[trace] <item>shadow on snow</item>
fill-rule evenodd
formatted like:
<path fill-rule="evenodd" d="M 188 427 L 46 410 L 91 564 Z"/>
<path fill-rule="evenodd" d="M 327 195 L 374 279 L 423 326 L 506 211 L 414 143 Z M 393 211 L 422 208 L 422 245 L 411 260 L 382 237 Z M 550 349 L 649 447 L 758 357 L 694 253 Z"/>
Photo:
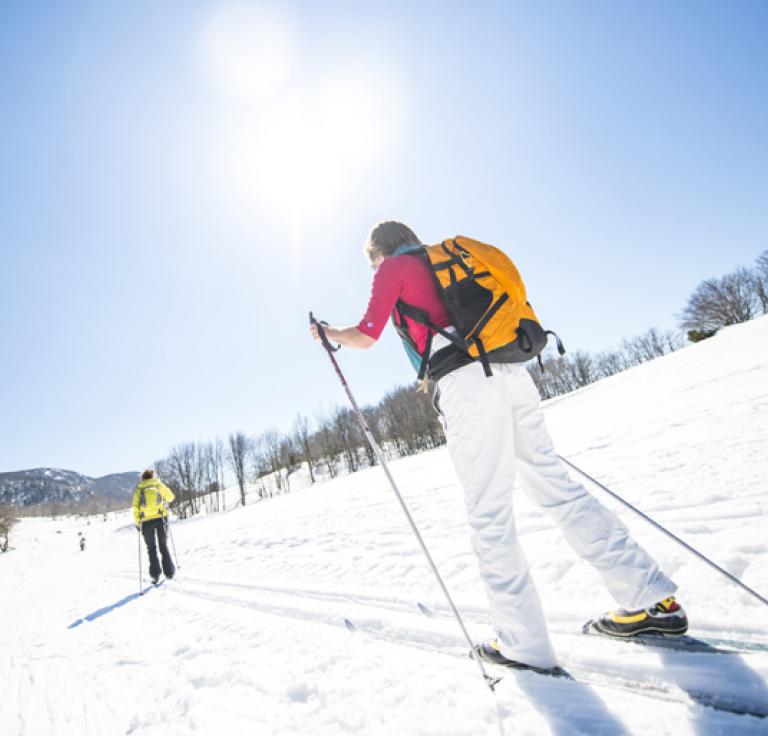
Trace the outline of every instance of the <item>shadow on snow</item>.
<path fill-rule="evenodd" d="M 133 593 L 112 604 L 99 609 L 75 621 L 66 628 L 73 629 L 87 621 L 89 622 L 97 619 L 117 609 L 138 598 L 152 588 L 146 588 L 140 593 Z"/>

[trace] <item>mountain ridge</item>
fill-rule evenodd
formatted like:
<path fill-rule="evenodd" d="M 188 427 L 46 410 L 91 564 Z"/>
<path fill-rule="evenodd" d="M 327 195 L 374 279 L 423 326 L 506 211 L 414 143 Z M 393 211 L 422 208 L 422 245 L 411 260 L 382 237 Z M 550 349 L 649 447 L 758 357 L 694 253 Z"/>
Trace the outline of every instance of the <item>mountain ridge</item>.
<path fill-rule="evenodd" d="M 127 507 L 130 503 L 131 493 L 138 479 L 139 471 L 133 471 L 109 474 L 97 477 L 90 477 L 72 470 L 44 467 L 4 472 L 0 472 L 0 503 L 19 509 L 30 509 L 35 507 L 53 504 L 69 509 L 100 506 L 112 508 Z"/>

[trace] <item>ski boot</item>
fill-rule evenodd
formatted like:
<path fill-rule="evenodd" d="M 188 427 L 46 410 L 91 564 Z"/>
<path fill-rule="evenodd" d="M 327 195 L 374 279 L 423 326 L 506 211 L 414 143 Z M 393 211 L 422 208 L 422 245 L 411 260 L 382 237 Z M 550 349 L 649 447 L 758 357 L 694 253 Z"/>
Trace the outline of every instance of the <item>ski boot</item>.
<path fill-rule="evenodd" d="M 683 635 L 687 632 L 688 624 L 687 618 L 683 608 L 677 603 L 674 597 L 669 597 L 657 603 L 650 608 L 631 611 L 620 609 L 616 611 L 611 611 L 592 621 L 591 625 L 602 634 L 619 637 L 629 637 L 647 634 L 678 637 Z"/>
<path fill-rule="evenodd" d="M 509 659 L 503 656 L 500 651 L 500 646 L 497 639 L 494 639 L 474 646 L 470 656 L 476 657 L 477 659 L 513 669 L 528 670 L 538 673 L 558 677 L 570 677 L 566 671 L 557 666 L 550 668 L 537 667 L 532 665 Z"/>

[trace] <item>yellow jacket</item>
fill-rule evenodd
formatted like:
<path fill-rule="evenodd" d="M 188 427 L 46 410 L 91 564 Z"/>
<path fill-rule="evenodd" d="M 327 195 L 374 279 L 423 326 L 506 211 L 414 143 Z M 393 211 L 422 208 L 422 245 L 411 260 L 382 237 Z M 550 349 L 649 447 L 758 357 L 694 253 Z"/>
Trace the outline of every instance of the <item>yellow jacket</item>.
<path fill-rule="evenodd" d="M 153 478 L 141 481 L 135 488 L 133 502 L 133 512 L 136 526 L 141 522 L 159 518 L 165 518 L 168 514 L 167 506 L 175 497 L 172 491 L 158 479 Z"/>

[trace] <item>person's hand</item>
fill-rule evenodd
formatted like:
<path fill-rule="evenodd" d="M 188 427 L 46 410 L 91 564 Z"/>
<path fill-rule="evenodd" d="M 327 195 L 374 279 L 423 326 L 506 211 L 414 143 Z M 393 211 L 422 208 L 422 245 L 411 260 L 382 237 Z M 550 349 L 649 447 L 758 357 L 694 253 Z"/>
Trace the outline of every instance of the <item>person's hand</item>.
<path fill-rule="evenodd" d="M 310 331 L 312 336 L 314 340 L 319 341 L 323 341 L 320 335 L 319 326 L 317 323 L 312 323 L 310 326 Z"/>
<path fill-rule="evenodd" d="M 311 334 L 316 341 L 322 342 L 322 337 L 320 332 L 321 328 L 328 342 L 339 342 L 339 338 L 338 334 L 342 331 L 335 327 L 333 327 L 324 322 L 319 323 L 313 323 L 310 327 Z"/>

